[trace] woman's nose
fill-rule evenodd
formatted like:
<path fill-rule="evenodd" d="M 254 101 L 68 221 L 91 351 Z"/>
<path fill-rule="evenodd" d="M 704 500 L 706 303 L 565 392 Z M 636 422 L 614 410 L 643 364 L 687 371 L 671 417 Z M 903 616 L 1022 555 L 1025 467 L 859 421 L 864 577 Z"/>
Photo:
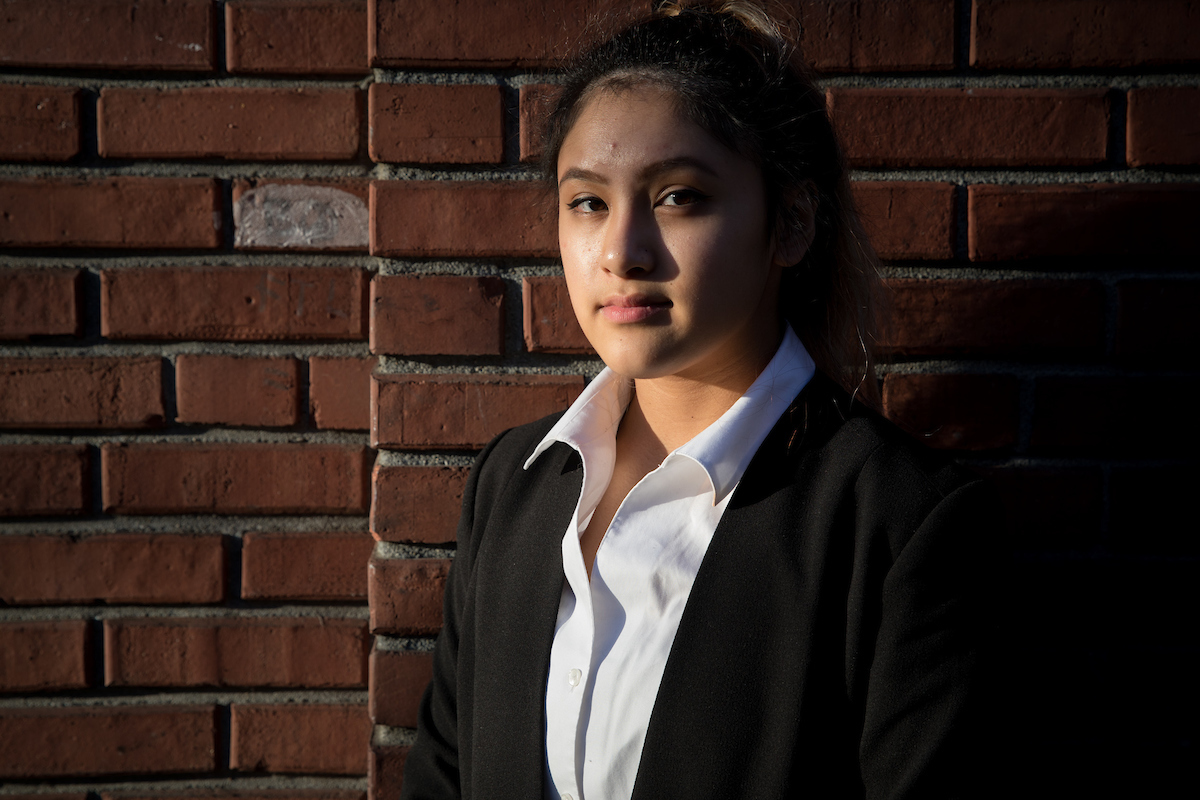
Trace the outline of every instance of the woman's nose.
<path fill-rule="evenodd" d="M 607 272 L 623 277 L 636 273 L 650 272 L 654 267 L 654 249 L 655 231 L 652 212 L 646 213 L 630 207 L 617 213 L 610 214 L 605 233 L 603 266 Z"/>

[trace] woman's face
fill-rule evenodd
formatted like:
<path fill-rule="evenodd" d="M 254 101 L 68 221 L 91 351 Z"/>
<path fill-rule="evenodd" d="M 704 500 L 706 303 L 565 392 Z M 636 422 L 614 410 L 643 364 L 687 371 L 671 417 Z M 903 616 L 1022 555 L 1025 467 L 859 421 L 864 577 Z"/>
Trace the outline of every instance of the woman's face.
<path fill-rule="evenodd" d="M 780 332 L 777 298 L 781 267 L 769 229 L 763 181 L 759 169 L 676 111 L 673 96 L 655 86 L 619 91 L 601 90 L 589 100 L 564 141 L 558 157 L 559 239 L 565 275 L 574 310 L 586 336 L 607 365 L 624 377 L 642 379 L 678 376 L 710 383 L 744 376 L 747 387 L 775 351 Z"/>

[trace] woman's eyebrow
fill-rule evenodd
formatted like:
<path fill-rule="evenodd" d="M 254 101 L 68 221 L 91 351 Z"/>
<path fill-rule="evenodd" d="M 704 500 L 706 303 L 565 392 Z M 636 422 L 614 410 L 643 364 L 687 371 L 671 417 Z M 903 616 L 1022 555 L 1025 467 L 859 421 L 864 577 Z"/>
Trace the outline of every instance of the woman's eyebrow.
<path fill-rule="evenodd" d="M 643 180 L 663 173 L 682 168 L 691 168 L 705 173 L 713 177 L 719 177 L 717 171 L 700 159 L 689 156 L 679 156 L 652 163 L 643 168 L 639 174 L 639 178 Z M 579 167 L 572 167 L 564 172 L 558 183 L 559 186 L 571 179 L 601 184 L 607 184 L 608 180 L 599 173 Z"/>

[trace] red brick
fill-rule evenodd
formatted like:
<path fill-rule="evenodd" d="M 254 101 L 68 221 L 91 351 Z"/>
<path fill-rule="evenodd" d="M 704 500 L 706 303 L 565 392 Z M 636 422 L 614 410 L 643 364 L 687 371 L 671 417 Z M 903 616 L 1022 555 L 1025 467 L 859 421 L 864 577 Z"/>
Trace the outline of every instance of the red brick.
<path fill-rule="evenodd" d="M 364 600 L 367 596 L 367 567 L 374 545 L 372 537 L 364 533 L 266 533 L 250 532 L 243 537 L 242 560 L 242 598 L 276 600 Z"/>
<path fill-rule="evenodd" d="M 514 181 L 490 183 L 470 181 L 429 182 L 417 181 L 373 181 L 371 187 L 371 253 L 378 256 L 405 257 L 553 257 L 558 253 L 556 201 L 539 181 Z"/>
<path fill-rule="evenodd" d="M 1083 356 L 1102 354 L 1104 343 L 1105 298 L 1101 283 L 1089 280 L 1039 280 L 1035 279 L 983 280 L 954 279 L 938 280 L 896 279 L 886 282 L 892 294 L 893 331 L 885 341 L 885 349 L 907 355 L 966 353 L 977 355 L 1025 352 L 1039 356 L 1067 352 Z"/>
<path fill-rule="evenodd" d="M 90 496 L 89 454 L 87 446 L 65 445 L 0 445 L 0 516 L 51 515 L 83 513 L 88 508 Z"/>
<path fill-rule="evenodd" d="M 588 21 L 602 18 L 607 26 L 615 26 L 623 19 L 647 14 L 652 4 L 646 0 L 566 0 L 548 5 L 538 0 L 510 0 L 503 4 L 482 0 L 460 0 L 454 3 L 415 3 L 410 0 L 371 0 L 368 15 L 368 48 L 372 66 L 413 67 L 554 67 L 588 32 Z"/>
<path fill-rule="evenodd" d="M 1126 129 L 1126 157 L 1130 166 L 1162 165 L 1193 165 L 1200 162 L 1200 87 L 1147 87 L 1133 89 L 1128 94 Z"/>
<path fill-rule="evenodd" d="M 213 4 L 210 0 L 175 0 L 147 3 L 136 0 L 6 0 L 0 13 L 0 64 L 14 66 L 208 71 L 216 68 Z"/>
<path fill-rule="evenodd" d="M 0 271 L 0 340 L 56 335 L 80 336 L 82 330 L 80 311 L 82 271 L 61 269 L 13 269 Z"/>
<path fill-rule="evenodd" d="M 132 358 L 86 358 L 0 359 L 0 427 L 31 428 L 144 428 L 161 426 L 165 414 L 162 399 L 162 366 L 159 357 L 136 357 Z"/>
<path fill-rule="evenodd" d="M 475 449 L 483 447 L 494 436 L 510 427 L 536 420 L 551 413 L 565 409 L 581 392 L 584 384 L 581 376 L 468 374 L 415 374 L 411 375 L 374 375 L 372 390 L 372 446 L 425 449 Z"/>
<path fill-rule="evenodd" d="M 1192 377 L 1049 377 L 1037 379 L 1031 446 L 1040 453 L 1108 456 L 1134 455 L 1192 457 L 1200 445 L 1200 421 L 1189 415 L 1180 415 L 1157 436 L 1148 428 L 1147 421 L 1162 418 L 1164 405 L 1178 398 L 1193 397 L 1200 389 L 1200 379 Z"/>
<path fill-rule="evenodd" d="M 367 448 L 337 445 L 299 444 L 128 444 L 106 444 L 102 447 L 103 503 L 106 512 L 144 514 L 182 513 L 257 514 L 318 513 L 367 513 L 370 454 Z"/>
<path fill-rule="evenodd" d="M 366 706 L 303 705 L 253 705 L 237 703 L 232 706 L 230 768 L 240 771 L 364 775 L 367 770 L 367 755 L 372 729 Z"/>
<path fill-rule="evenodd" d="M 971 260 L 998 260 L 1040 257 L 1067 257 L 1176 256 L 1200 254 L 1200 228 L 1193 223 L 1200 214 L 1200 184 L 1081 184 L 1030 186 L 978 185 L 968 187 L 969 223 L 969 251 Z"/>
<path fill-rule="evenodd" d="M 307 618 L 287 619 L 145 619 L 104 621 L 105 682 L 106 686 L 208 686 L 333 688 L 365 686 L 367 677 L 367 631 L 363 621 L 348 619 Z"/>
<path fill-rule="evenodd" d="M 376 84 L 369 89 L 370 156 L 374 161 L 416 163 L 496 163 L 503 160 L 504 116 L 502 88 L 496 85 Z"/>
<path fill-rule="evenodd" d="M 451 564 L 449 559 L 418 558 L 410 559 L 385 559 L 374 557 L 370 560 L 369 575 L 370 626 L 373 634 L 418 635 L 435 635 L 442 626 L 442 602 L 445 584 Z"/>
<path fill-rule="evenodd" d="M 226 56 L 227 68 L 232 73 L 331 74 L 365 75 L 370 72 L 366 48 L 367 0 L 298 0 L 282 3 L 277 0 L 232 0 L 225 5 Z"/>
<path fill-rule="evenodd" d="M 80 150 L 80 130 L 79 117 L 80 91 L 74 87 L 2 85 L 0 91 L 0 160 L 64 161 L 73 158 Z"/>
<path fill-rule="evenodd" d="M 1063 69 L 1188 64 L 1200 62 L 1200 28 L 1196 6 L 1189 0 L 1156 0 L 1151 10 L 1143 0 L 973 0 L 969 61 L 972 66 L 983 69 Z"/>
<path fill-rule="evenodd" d="M 385 745 L 372 743 L 369 758 L 368 787 L 368 800 L 382 800 L 398 797 L 401 790 L 405 763 L 410 747 L 406 745 Z"/>
<path fill-rule="evenodd" d="M 547 122 L 560 91 L 558 86 L 550 84 L 527 84 L 519 88 L 519 135 L 520 159 L 525 162 L 535 162 L 541 159 L 543 152 L 543 139 Z"/>
<path fill-rule="evenodd" d="M 595 352 L 580 327 L 572 307 L 565 280 L 560 277 L 524 277 L 522 282 L 524 342 L 529 352 L 591 353 Z"/>
<path fill-rule="evenodd" d="M 954 254 L 955 219 L 955 188 L 953 184 L 930 182 L 889 182 L 862 181 L 851 184 L 854 201 L 872 244 L 881 257 L 892 259 L 918 259 L 922 260 L 951 259 Z"/>
<path fill-rule="evenodd" d="M 818 70 L 827 72 L 924 71 L 948 70 L 954 66 L 954 3 L 947 0 L 906 0 L 902 2 L 879 2 L 875 0 L 799 0 L 802 27 L 801 48 L 806 58 Z"/>
<path fill-rule="evenodd" d="M 417 727 L 418 706 L 425 689 L 432 677 L 433 658 L 431 653 L 382 651 L 376 647 L 370 654 L 370 714 L 375 724 L 413 728 Z"/>
<path fill-rule="evenodd" d="M 297 425 L 300 420 L 300 389 L 299 362 L 292 358 L 242 358 L 230 356 L 180 354 L 176 359 L 176 390 L 179 422 L 261 427 Z"/>
<path fill-rule="evenodd" d="M 1006 466 L 983 470 L 986 476 L 999 492 L 1005 507 L 1010 535 L 1024 546 L 1039 550 L 1070 549 L 1078 550 L 1094 547 L 1099 540 L 1103 502 L 1103 476 L 1100 468 L 1079 468 Z"/>
<path fill-rule="evenodd" d="M 883 408 L 888 417 L 928 445 L 939 449 L 986 450 L 1009 447 L 1015 445 L 1019 422 L 1018 381 L 1009 375 L 924 374 L 893 373 L 886 376 L 883 385 Z"/>
<path fill-rule="evenodd" d="M 217 180 L 206 178 L 109 177 L 90 179 L 48 179 L 0 180 L 0 246 L 28 247 L 183 248 L 216 248 L 222 244 L 220 191 Z"/>
<path fill-rule="evenodd" d="M 216 738 L 215 707 L 179 705 L 126 707 L 96 706 L 57 708 L 10 708 L 0 710 L 0 777 L 13 778 L 96 775 L 211 772 L 216 768 L 215 745 Z"/>
<path fill-rule="evenodd" d="M 1187 363 L 1191 355 L 1200 345 L 1200 332 L 1191 316 L 1200 306 L 1200 281 L 1182 280 L 1127 280 L 1117 283 L 1117 323 L 1115 353 L 1120 358 L 1137 361 Z"/>
<path fill-rule="evenodd" d="M 21 692 L 55 690 L 79 689 L 88 687 L 88 623 L 83 620 L 62 621 L 21 621 L 0 623 L 0 692 Z M 3 585 L 7 587 L 7 578 Z"/>
<path fill-rule="evenodd" d="M 101 601 L 112 603 L 216 603 L 225 599 L 224 543 L 220 535 L 116 533 L 85 536 L 55 535 L 6 536 L 0 539 L 0 599 L 12 604 L 83 603 Z"/>
<path fill-rule="evenodd" d="M 1117 467 L 1112 470 L 1110 482 L 1110 519 L 1108 531 L 1114 548 L 1122 552 L 1148 556 L 1195 556 L 1200 554 L 1200 541 L 1190 520 L 1194 520 L 1193 499 L 1200 471 L 1194 463 L 1186 465 Z"/>
<path fill-rule="evenodd" d="M 370 349 L 375 353 L 406 355 L 498 355 L 503 353 L 504 335 L 504 282 L 498 277 L 397 275 L 376 277 L 371 284 Z"/>
<path fill-rule="evenodd" d="M 974 166 L 1085 165 L 1103 162 L 1106 156 L 1108 119 L 1107 89 L 876 89 L 836 88 L 828 91 L 828 106 L 852 166 Z"/>
<path fill-rule="evenodd" d="M 207 158 L 274 160 L 338 160 L 355 158 L 359 147 L 360 96 L 356 89 L 200 87 L 168 90 L 102 88 L 97 113 L 99 154 L 111 158 Z"/>
<path fill-rule="evenodd" d="M 470 471 L 464 467 L 385 466 L 377 464 L 374 469 L 370 525 L 372 534 L 380 541 L 430 543 L 455 542 L 463 492 Z"/>
<path fill-rule="evenodd" d="M 310 405 L 316 427 L 321 429 L 366 430 L 370 428 L 370 393 L 371 375 L 377 364 L 377 358 L 355 358 L 311 357 L 309 363 Z"/>
<path fill-rule="evenodd" d="M 110 339 L 170 339 L 232 341 L 304 339 L 366 340 L 366 273 L 352 268 L 218 267 L 210 268 L 141 268 L 106 270 L 101 273 L 101 333 Z"/>
<path fill-rule="evenodd" d="M 317 180 L 258 179 L 234 181 L 232 194 L 235 231 L 234 247 L 247 250 L 320 251 L 366 252 L 369 245 L 369 181 L 363 179 Z"/>
<path fill-rule="evenodd" d="M 366 792 L 349 789 L 254 789 L 238 787 L 226 789 L 194 789 L 179 791 L 164 792 L 103 791 L 99 793 L 100 800 L 366 800 Z M 58 800 L 58 798 L 48 797 L 43 800 Z M 77 800 L 86 800 L 82 797 Z"/>

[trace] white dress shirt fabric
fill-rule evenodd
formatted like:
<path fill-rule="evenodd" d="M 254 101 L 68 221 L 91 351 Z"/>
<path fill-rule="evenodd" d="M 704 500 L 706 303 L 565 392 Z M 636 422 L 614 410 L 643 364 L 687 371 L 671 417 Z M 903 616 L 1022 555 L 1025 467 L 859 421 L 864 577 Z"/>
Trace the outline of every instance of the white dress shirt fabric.
<path fill-rule="evenodd" d="M 742 397 L 712 425 L 670 454 L 632 489 L 618 509 L 598 549 L 589 582 L 579 541 L 610 481 L 614 467 L 616 429 L 632 396 L 632 386 L 607 368 L 596 377 L 538 445 L 525 468 L 555 442 L 564 442 L 580 452 L 584 473 L 580 499 L 561 543 L 565 579 L 551 652 L 546 698 L 546 796 L 552 800 L 618 800 L 631 796 L 651 712 L 674 637 L 698 569 L 735 486 L 771 428 L 816 371 L 812 359 L 789 326 L 774 357 Z"/>

